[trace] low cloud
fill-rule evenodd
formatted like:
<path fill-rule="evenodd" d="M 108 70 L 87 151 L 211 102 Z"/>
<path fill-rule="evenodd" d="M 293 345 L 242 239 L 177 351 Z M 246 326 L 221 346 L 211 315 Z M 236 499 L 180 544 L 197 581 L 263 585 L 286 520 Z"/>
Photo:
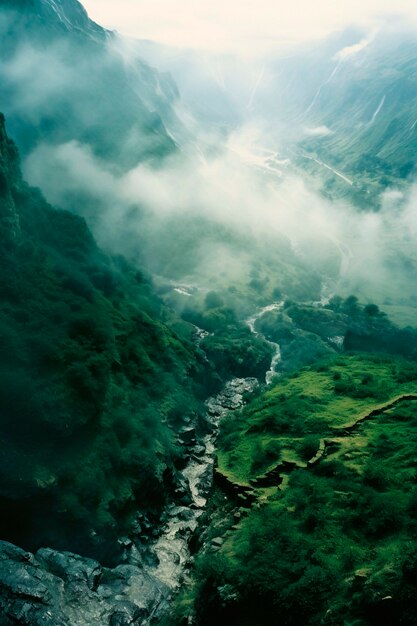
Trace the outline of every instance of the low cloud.
<path fill-rule="evenodd" d="M 408 23 L 417 21 L 417 9 L 413 0 L 340 0 L 333 2 L 326 0 L 298 0 L 290 4 L 284 0 L 250 0 L 245 2 L 213 0 L 209 2 L 196 2 L 192 0 L 143 0 L 139 3 L 135 0 L 119 0 L 116 7 L 114 0 L 85 0 L 84 4 L 94 18 L 109 27 L 117 29 L 123 34 L 182 48 L 193 48 L 218 53 L 231 52 L 246 56 L 264 54 L 303 42 L 325 37 L 330 33 L 347 27 L 353 24 L 370 30 L 386 18 L 387 14 L 404 16 Z M 355 46 L 345 49 L 344 55 L 353 54 Z"/>
<path fill-rule="evenodd" d="M 307 136 L 314 137 L 327 136 L 333 134 L 333 131 L 323 124 L 322 126 L 311 128 L 306 128 L 304 131 Z"/>
<path fill-rule="evenodd" d="M 337 52 L 335 56 L 335 60 L 343 61 L 351 57 L 356 55 L 362 51 L 370 44 L 374 37 L 373 35 L 359 41 L 358 43 L 345 47 L 338 52 Z"/>
<path fill-rule="evenodd" d="M 414 279 L 417 236 L 417 193 L 414 186 L 407 192 L 391 189 L 382 196 L 380 213 L 360 213 L 346 202 L 336 202 L 324 197 L 319 181 L 308 178 L 292 161 L 292 151 L 284 149 L 295 142 L 292 137 L 325 137 L 333 131 L 325 125 L 307 126 L 306 117 L 291 125 L 277 102 L 281 89 L 271 83 L 280 79 L 261 64 L 248 65 L 245 73 L 231 82 L 236 67 L 231 61 L 221 81 L 242 104 L 238 121 L 225 127 L 195 122 L 191 110 L 183 111 L 174 91 L 164 93 L 162 77 L 144 64 L 137 66 L 135 53 L 110 47 L 93 62 L 94 68 L 104 73 L 92 77 L 90 60 L 61 42 L 42 51 L 26 47 L 17 50 L 7 63 L 0 63 L 0 73 L 10 97 L 8 104 L 18 121 L 36 129 L 32 143 L 25 146 L 24 172 L 30 183 L 41 188 L 52 204 L 85 215 L 100 243 L 113 252 L 127 254 L 161 274 L 183 276 L 210 283 L 223 271 L 229 270 L 229 278 L 247 270 L 260 253 L 274 272 L 274 255 L 280 254 L 283 261 L 301 260 L 306 268 L 316 268 L 323 278 L 332 277 L 334 290 L 357 293 L 379 303 L 412 301 L 409 286 Z M 149 108 L 155 103 L 168 118 L 174 101 L 178 117 L 171 117 L 179 149 L 173 155 L 151 161 L 142 158 L 141 151 L 157 153 L 160 135 L 150 115 L 151 133 L 125 123 L 147 114 L 140 96 L 148 84 Z M 128 72 L 122 86 L 135 84 L 127 106 L 113 87 L 123 71 Z M 258 101 L 274 118 L 252 112 Z M 288 93 L 291 104 L 300 94 L 296 83 Z M 94 87 L 110 85 L 112 89 L 101 91 L 99 108 Z M 263 90 L 271 87 L 271 104 L 265 103 Z"/>
<path fill-rule="evenodd" d="M 223 243 L 197 228 L 200 250 L 199 266 L 186 267 L 185 275 L 210 282 L 210 272 L 217 272 L 227 264 L 236 275 L 240 264 L 241 271 L 251 256 L 251 248 L 266 242 L 268 246 L 280 245 L 283 236 L 289 242 L 293 253 L 307 265 L 325 267 L 335 277 L 344 268 L 334 288 L 344 293 L 352 292 L 379 303 L 409 300 L 406 293 L 399 294 L 399 286 L 409 284 L 412 279 L 414 251 L 417 240 L 417 187 L 411 187 L 408 195 L 393 189 L 384 194 L 381 213 L 360 213 L 347 203 L 333 202 L 322 197 L 320 188 L 302 177 L 287 163 L 280 163 L 279 156 L 273 157 L 269 151 L 262 151 L 262 136 L 256 145 L 253 126 L 248 132 L 235 133 L 217 154 L 204 158 L 177 155 L 167 160 L 162 168 L 141 164 L 121 176 L 112 173 L 94 156 L 89 148 L 74 142 L 58 146 L 41 146 L 25 161 L 25 172 L 30 181 L 42 188 L 51 202 L 65 208 L 74 208 L 74 197 L 90 198 L 86 204 L 88 218 L 101 243 L 114 251 L 133 253 L 144 245 L 148 258 L 143 259 L 152 266 L 154 253 L 166 241 L 172 247 L 172 224 L 179 223 L 192 231 L 201 220 L 213 224 L 229 233 Z M 241 240 L 247 240 L 247 250 L 235 244 L 233 233 Z M 180 256 L 187 252 L 179 248 L 175 253 Z M 145 243 L 144 231 L 149 239 Z M 401 254 L 396 253 L 401 245 Z"/>

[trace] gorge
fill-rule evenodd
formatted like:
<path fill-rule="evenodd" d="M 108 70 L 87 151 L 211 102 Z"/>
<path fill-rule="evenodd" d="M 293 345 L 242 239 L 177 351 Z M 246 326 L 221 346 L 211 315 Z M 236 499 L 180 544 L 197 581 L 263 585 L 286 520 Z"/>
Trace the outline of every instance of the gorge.
<path fill-rule="evenodd" d="M 416 481 L 417 313 L 417 238 L 415 169 L 417 100 L 414 27 L 384 19 L 377 30 L 354 26 L 283 49 L 276 45 L 246 56 L 240 51 L 205 51 L 125 37 L 94 22 L 77 0 L 0 0 L 0 425 L 0 626 L 128 626 L 272 626 L 414 626 L 417 622 Z"/>

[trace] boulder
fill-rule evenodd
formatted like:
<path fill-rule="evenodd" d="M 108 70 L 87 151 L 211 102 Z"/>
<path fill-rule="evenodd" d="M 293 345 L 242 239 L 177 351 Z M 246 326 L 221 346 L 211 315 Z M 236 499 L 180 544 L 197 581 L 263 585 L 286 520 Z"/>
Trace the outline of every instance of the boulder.
<path fill-rule="evenodd" d="M 92 591 L 96 590 L 102 573 L 102 567 L 97 561 L 68 552 L 60 552 L 47 548 L 42 548 L 36 553 L 36 557 L 41 564 L 51 573 L 65 581 L 71 583 L 84 584 Z"/>
<path fill-rule="evenodd" d="M 135 604 L 128 601 L 118 603 L 110 617 L 110 626 L 126 626 L 143 624 L 149 615 L 149 611 L 147 609 L 139 607 Z"/>
<path fill-rule="evenodd" d="M 43 569 L 32 554 L 6 542 L 0 541 L 0 608 L 1 624 L 5 626 L 19 624 L 23 626 L 70 626 L 69 622 L 62 611 L 61 605 L 62 581 Z"/>
<path fill-rule="evenodd" d="M 184 445 L 188 446 L 195 445 L 196 443 L 196 430 L 194 427 L 190 426 L 191 427 L 186 427 L 180 430 L 179 436 L 180 440 Z"/>

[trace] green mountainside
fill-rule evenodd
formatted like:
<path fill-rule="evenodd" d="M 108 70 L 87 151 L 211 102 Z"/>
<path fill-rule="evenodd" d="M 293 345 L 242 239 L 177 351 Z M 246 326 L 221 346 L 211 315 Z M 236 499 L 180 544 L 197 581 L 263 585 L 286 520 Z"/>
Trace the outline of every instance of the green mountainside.
<path fill-rule="evenodd" d="M 326 192 L 333 196 L 351 199 L 362 208 L 379 208 L 381 204 L 380 194 L 392 187 L 403 191 L 415 172 L 415 155 L 417 147 L 416 111 L 417 95 L 415 79 L 417 71 L 415 38 L 407 33 L 401 35 L 382 32 L 362 51 L 344 60 L 333 59 L 333 68 L 329 67 L 329 74 L 334 71 L 333 77 L 322 85 L 311 109 L 305 116 L 303 123 L 311 128 L 325 127 L 328 131 L 321 136 L 307 138 L 298 144 L 298 149 L 335 169 L 351 181 L 352 185 L 311 159 L 307 160 L 304 156 L 298 156 L 298 164 L 324 177 Z"/>
<path fill-rule="evenodd" d="M 305 48 L 285 58 L 266 59 L 262 72 L 236 78 L 235 98 L 229 97 L 227 76 L 239 71 L 233 60 L 213 72 L 210 63 L 190 87 L 185 102 L 208 133 L 201 138 L 177 118 L 178 91 L 171 77 L 152 68 L 137 56 L 146 47 L 158 59 L 158 44 L 132 45 L 92 21 L 78 0 L 0 0 L 0 108 L 6 115 L 11 141 L 0 113 L 0 601 L 6 626 L 48 623 L 69 626 L 351 626 L 417 626 L 417 347 L 415 274 L 417 267 L 413 180 L 417 145 L 417 49 L 413 34 L 381 31 L 368 39 L 357 29 L 335 34 L 310 52 Z M 265 142 L 243 156 L 222 140 L 247 123 L 267 129 Z M 187 51 L 172 62 L 184 78 L 203 61 Z"/>
<path fill-rule="evenodd" d="M 1 92 L 0 107 L 8 119 L 9 129 L 24 157 L 43 141 L 52 146 L 75 141 L 87 146 L 97 158 L 118 172 L 126 171 L 142 160 L 156 160 L 173 153 L 176 145 L 166 129 L 166 123 L 180 125 L 171 107 L 179 95 L 169 75 L 162 75 L 136 57 L 129 58 L 116 34 L 99 26 L 89 19 L 85 10 L 77 0 L 20 0 L 16 2 L 0 0 L 0 30 L 2 63 L 0 67 Z"/>
<path fill-rule="evenodd" d="M 194 577 L 194 583 L 179 598 L 176 617 L 169 623 L 183 624 L 181 615 L 195 614 L 198 626 L 211 624 L 257 626 L 279 624 L 284 626 L 315 625 L 344 626 L 415 625 L 417 617 L 415 590 L 417 575 L 416 530 L 416 453 L 417 364 L 393 356 L 358 353 L 333 357 L 283 379 L 267 392 L 250 402 L 243 411 L 224 421 L 219 442 L 217 481 L 220 489 L 213 497 Z M 228 493 L 229 502 L 225 506 L 223 493 Z"/>
<path fill-rule="evenodd" d="M 1 230 L 0 329 L 0 496 L 2 511 L 0 526 L 2 536 L 31 547 L 43 544 L 99 552 L 106 537 L 118 536 L 130 513 L 139 508 L 159 511 L 171 485 L 164 485 L 166 470 L 184 455 L 176 442 L 175 431 L 197 412 L 211 374 L 191 342 L 192 328 L 175 317 L 154 294 L 151 284 L 122 258 L 110 258 L 98 249 L 83 219 L 48 205 L 39 192 L 22 182 L 16 146 L 7 138 L 1 117 L 0 136 L 0 226 Z"/>

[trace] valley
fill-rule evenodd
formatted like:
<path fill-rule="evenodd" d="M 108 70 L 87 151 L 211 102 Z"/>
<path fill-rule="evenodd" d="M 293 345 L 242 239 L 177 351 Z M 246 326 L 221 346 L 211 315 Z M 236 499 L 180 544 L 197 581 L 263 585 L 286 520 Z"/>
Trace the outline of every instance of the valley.
<path fill-rule="evenodd" d="M 414 626 L 417 622 L 417 489 L 416 439 L 417 381 L 417 234 L 415 176 L 416 50 L 414 29 L 387 23 L 369 32 L 350 25 L 315 41 L 241 57 L 238 52 L 206 52 L 126 37 L 93 21 L 78 0 L 0 0 L 0 425 L 0 626 L 355 626 Z"/>

